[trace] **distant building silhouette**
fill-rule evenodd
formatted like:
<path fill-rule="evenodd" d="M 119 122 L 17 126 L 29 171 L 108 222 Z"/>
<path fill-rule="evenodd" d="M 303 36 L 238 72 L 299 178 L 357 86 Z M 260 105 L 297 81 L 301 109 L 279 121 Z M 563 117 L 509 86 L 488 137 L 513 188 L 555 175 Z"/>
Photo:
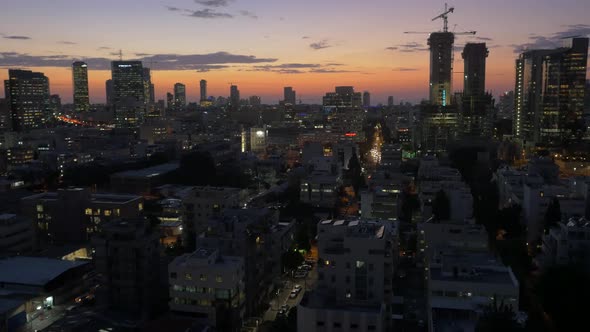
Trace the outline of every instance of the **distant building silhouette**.
<path fill-rule="evenodd" d="M 454 39 L 454 34 L 450 32 L 437 32 L 430 34 L 428 40 L 428 44 L 430 47 L 430 104 L 445 106 L 450 105 L 452 92 L 452 59 Z"/>
<path fill-rule="evenodd" d="M 366 90 L 363 94 L 363 107 L 369 107 L 371 106 L 370 93 L 367 91 Z"/>
<path fill-rule="evenodd" d="M 88 76 L 88 66 L 85 62 L 77 61 L 72 64 L 73 84 L 73 98 L 74 108 L 75 112 L 87 112 L 90 107 L 89 97 Z"/>
<path fill-rule="evenodd" d="M 176 83 L 174 86 L 174 106 L 177 108 L 181 108 L 181 109 L 186 107 L 186 87 L 184 84 L 180 83 Z"/>
<path fill-rule="evenodd" d="M 207 95 L 207 81 L 205 80 L 201 80 L 200 83 L 200 102 L 207 101 L 208 96 Z"/>
<path fill-rule="evenodd" d="M 134 128 L 139 126 L 143 121 L 145 113 L 145 97 L 144 74 L 142 63 L 139 61 L 113 61 L 111 65 L 114 97 L 113 102 L 115 117 L 115 126 L 119 128 Z"/>
<path fill-rule="evenodd" d="M 296 91 L 291 87 L 284 87 L 284 103 L 287 104 L 295 105 L 296 103 Z"/>

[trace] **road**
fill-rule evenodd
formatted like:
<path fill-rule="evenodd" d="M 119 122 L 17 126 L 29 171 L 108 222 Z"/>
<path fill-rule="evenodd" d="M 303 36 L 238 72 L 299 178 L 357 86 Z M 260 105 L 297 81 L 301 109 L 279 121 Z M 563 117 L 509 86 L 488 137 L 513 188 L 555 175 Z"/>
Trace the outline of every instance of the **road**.
<path fill-rule="evenodd" d="M 307 275 L 306 279 L 296 279 L 286 275 L 281 279 L 284 281 L 285 287 L 281 288 L 278 295 L 273 298 L 270 303 L 270 308 L 265 313 L 263 317 L 264 321 L 274 321 L 282 305 L 286 304 L 291 308 L 296 307 L 300 302 L 305 292 L 314 288 L 317 281 L 317 264 L 314 264 L 313 268 Z M 300 285 L 302 289 L 296 297 L 291 299 L 289 296 L 291 291 L 296 284 Z"/>

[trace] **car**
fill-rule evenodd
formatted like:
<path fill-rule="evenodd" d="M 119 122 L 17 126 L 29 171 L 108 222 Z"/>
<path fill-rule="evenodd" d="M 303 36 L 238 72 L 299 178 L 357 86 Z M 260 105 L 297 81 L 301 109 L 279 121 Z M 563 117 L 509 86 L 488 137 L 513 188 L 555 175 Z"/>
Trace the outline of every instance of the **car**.
<path fill-rule="evenodd" d="M 294 277 L 298 279 L 301 279 L 306 278 L 307 274 L 307 271 L 298 271 L 295 275 Z"/>
<path fill-rule="evenodd" d="M 288 312 L 290 308 L 289 305 L 285 304 L 281 306 L 279 311 L 278 315 L 286 315 Z"/>
<path fill-rule="evenodd" d="M 312 266 L 307 264 L 304 264 L 298 267 L 300 268 L 297 269 L 308 271 L 312 270 Z"/>
<path fill-rule="evenodd" d="M 295 286 L 294 284 L 293 290 L 301 291 L 300 290 L 302 289 L 301 285 L 297 284 Z"/>
<path fill-rule="evenodd" d="M 289 298 L 293 299 L 297 297 L 299 292 L 300 291 L 292 290 L 289 295 Z"/>

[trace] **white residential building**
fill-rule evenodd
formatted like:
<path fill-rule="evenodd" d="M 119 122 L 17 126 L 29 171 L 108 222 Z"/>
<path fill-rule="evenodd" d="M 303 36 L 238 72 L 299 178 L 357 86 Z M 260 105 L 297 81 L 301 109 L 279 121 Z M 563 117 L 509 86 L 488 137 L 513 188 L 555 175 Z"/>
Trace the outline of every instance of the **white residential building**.
<path fill-rule="evenodd" d="M 542 253 L 535 258 L 537 265 L 544 267 L 548 267 L 556 265 L 561 265 L 581 263 L 590 267 L 590 222 L 584 218 L 571 218 L 566 222 L 560 222 L 557 226 L 550 229 L 548 234 L 544 235 L 541 248 Z"/>

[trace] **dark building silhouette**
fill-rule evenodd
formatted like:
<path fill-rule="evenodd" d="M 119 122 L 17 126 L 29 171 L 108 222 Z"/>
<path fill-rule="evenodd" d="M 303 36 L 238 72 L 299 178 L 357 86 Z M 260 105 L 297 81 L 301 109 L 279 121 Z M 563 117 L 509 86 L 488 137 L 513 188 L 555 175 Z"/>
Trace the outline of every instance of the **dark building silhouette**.
<path fill-rule="evenodd" d="M 131 128 L 138 127 L 143 121 L 146 109 L 145 101 L 144 71 L 141 61 L 113 61 L 111 66 L 113 86 L 113 100 L 115 119 L 115 126 L 119 128 Z"/>
<path fill-rule="evenodd" d="M 174 86 L 174 104 L 176 108 L 181 108 L 181 109 L 186 107 L 186 87 L 184 84 L 180 83 L 176 83 Z"/>
<path fill-rule="evenodd" d="M 296 103 L 296 91 L 291 87 L 285 87 L 284 90 L 284 103 L 287 104 L 295 105 Z"/>
<path fill-rule="evenodd" d="M 200 83 L 200 101 L 207 101 L 207 81 L 205 80 L 201 80 Z"/>

